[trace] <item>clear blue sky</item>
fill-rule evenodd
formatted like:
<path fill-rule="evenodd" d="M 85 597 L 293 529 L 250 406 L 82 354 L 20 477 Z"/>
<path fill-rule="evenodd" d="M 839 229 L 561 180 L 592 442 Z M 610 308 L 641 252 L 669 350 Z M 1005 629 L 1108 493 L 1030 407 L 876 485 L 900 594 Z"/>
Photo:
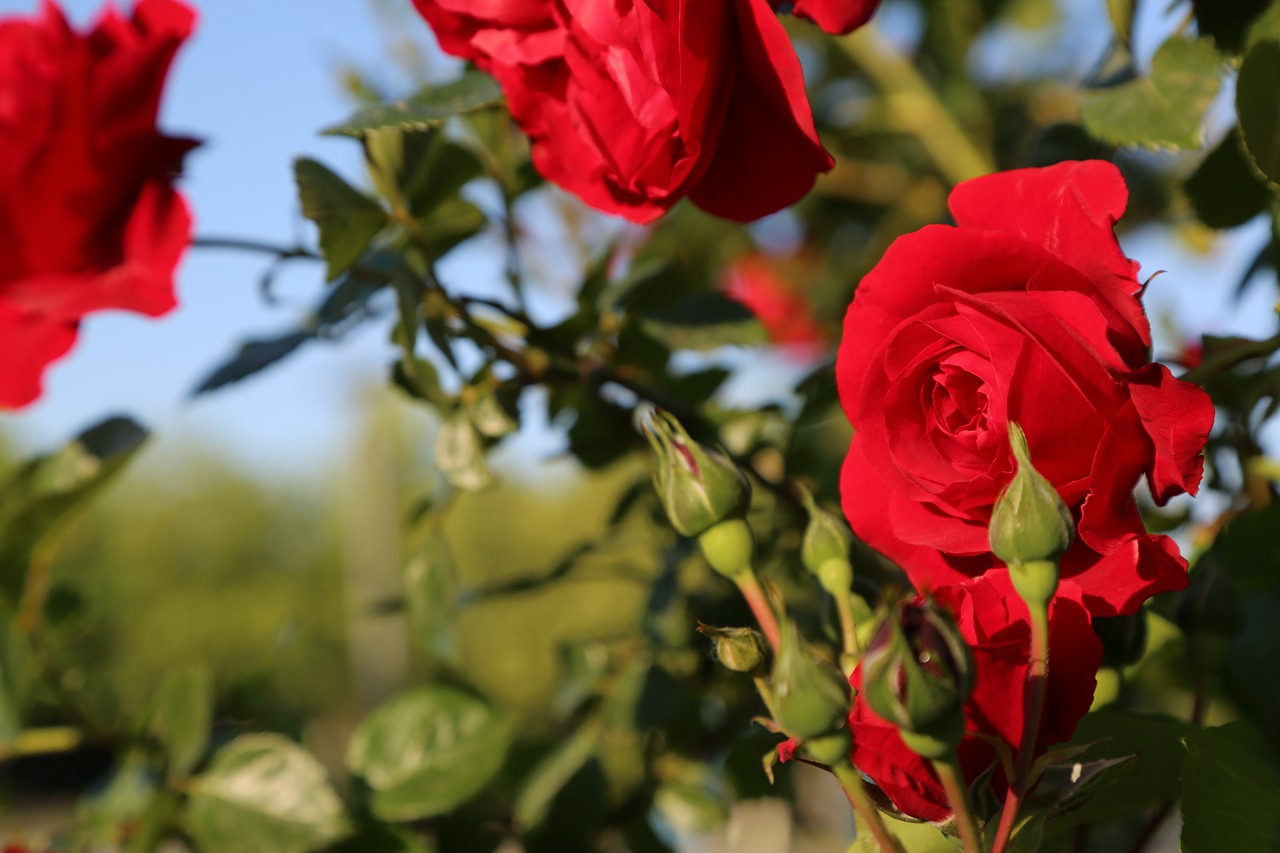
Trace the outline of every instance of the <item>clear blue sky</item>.
<path fill-rule="evenodd" d="M 254 467 L 298 469 L 333 459 L 360 411 L 364 389 L 382 384 L 392 355 L 382 323 L 338 346 L 314 345 L 263 375 L 193 402 L 188 390 L 243 338 L 286 330 L 318 293 L 320 270 L 300 263 L 281 282 L 281 306 L 265 306 L 256 286 L 265 258 L 223 251 L 191 250 L 178 274 L 179 310 L 157 321 L 114 312 L 88 318 L 74 354 L 48 371 L 45 398 L 19 415 L 0 415 L 0 430 L 29 448 L 51 446 L 110 413 L 127 412 L 148 423 L 171 445 L 197 438 L 214 443 Z M 356 178 L 361 167 L 354 142 L 318 137 L 315 132 L 351 111 L 336 74 L 339 65 L 355 63 L 394 83 L 394 70 L 368 0 L 193 0 L 201 13 L 200 28 L 177 59 L 160 120 L 166 131 L 203 137 L 208 142 L 190 157 L 183 187 L 195 211 L 198 236 L 243 236 L 289 243 L 312 232 L 297 213 L 290 161 L 300 154 L 318 157 Z M 1269 288 L 1256 288 L 1243 307 L 1230 304 L 1226 293 L 1265 236 L 1265 227 L 1258 222 L 1229 236 L 1214 254 L 1197 256 L 1151 232 L 1126 239 L 1126 249 L 1149 270 L 1169 270 L 1152 286 L 1147 303 L 1154 318 L 1174 316 L 1188 332 L 1272 333 L 1275 323 Z M 82 25 L 101 7 L 101 0 L 64 0 L 64 9 Z M 482 276 L 485 247 L 476 247 L 470 259 L 450 259 L 468 267 L 468 281 Z M 400 35 L 431 42 L 426 26 L 410 13 Z M 31 13 L 38 0 L 0 0 L 0 14 Z M 408 0 L 380 0 L 392 8 L 408 9 Z"/>

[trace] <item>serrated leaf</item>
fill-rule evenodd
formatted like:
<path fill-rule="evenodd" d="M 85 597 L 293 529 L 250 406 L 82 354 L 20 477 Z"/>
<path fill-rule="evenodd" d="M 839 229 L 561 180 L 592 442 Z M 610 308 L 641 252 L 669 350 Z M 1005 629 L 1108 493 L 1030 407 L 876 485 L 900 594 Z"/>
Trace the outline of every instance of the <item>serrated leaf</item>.
<path fill-rule="evenodd" d="M 493 78 L 477 70 L 468 70 L 457 80 L 442 85 L 425 88 L 411 98 L 380 105 L 363 110 L 344 123 L 323 130 L 322 134 L 358 137 L 370 131 L 391 128 L 427 128 L 438 127 L 451 118 L 491 108 L 500 104 L 502 99 L 501 89 Z"/>
<path fill-rule="evenodd" d="M 1237 128 L 1232 130 L 1208 155 L 1186 182 L 1184 188 L 1200 220 L 1211 228 L 1232 228 L 1243 224 L 1264 211 L 1271 196 L 1247 160 Z"/>
<path fill-rule="evenodd" d="M 1185 853 L 1273 853 L 1280 845 L 1280 768 L 1276 764 L 1273 751 L 1265 739 L 1247 722 L 1236 722 L 1198 731 L 1185 738 L 1187 756 L 1182 775 L 1182 818 L 1181 850 Z"/>
<path fill-rule="evenodd" d="M 1237 82 L 1236 104 L 1244 150 L 1253 169 L 1274 188 L 1280 188 L 1280 96 L 1280 40 L 1269 39 L 1260 41 L 1251 48 L 1243 61 Z"/>
<path fill-rule="evenodd" d="M 340 176 L 319 162 L 309 158 L 298 158 L 294 164 L 295 179 L 303 215 L 318 226 L 321 249 L 328 266 L 328 280 L 333 281 L 358 261 L 374 238 L 388 223 L 386 211 L 377 201 L 352 187 Z"/>
<path fill-rule="evenodd" d="M 453 687 L 437 686 L 409 691 L 387 702 L 364 720 L 353 735 L 347 754 L 348 767 L 369 789 L 369 805 L 375 816 L 387 821 L 409 821 L 449 812 L 479 793 L 496 776 L 504 761 L 512 736 L 510 724 L 481 699 Z"/>
<path fill-rule="evenodd" d="M 435 448 L 435 456 L 438 468 L 450 484 L 464 491 L 481 491 L 493 485 L 494 478 L 485 459 L 485 449 L 479 434 L 464 411 L 457 411 L 441 425 Z"/>
<path fill-rule="evenodd" d="M 1197 148 L 1203 144 L 1203 116 L 1220 89 L 1223 61 L 1211 40 L 1174 37 L 1165 42 L 1155 54 L 1150 76 L 1092 94 L 1086 102 L 1083 113 L 1084 124 L 1094 136 L 1115 144 L 1152 147 Z"/>
<path fill-rule="evenodd" d="M 212 720 L 214 697 L 212 679 L 206 667 L 200 665 L 181 670 L 170 675 L 162 684 L 152 702 L 153 712 L 147 728 L 163 745 L 171 775 L 182 776 L 188 774 L 203 756 L 208 744 Z"/>
<path fill-rule="evenodd" d="M 315 336 L 310 331 L 296 331 L 278 337 L 246 341 L 232 358 L 216 369 L 200 382 L 192 394 L 196 396 L 216 390 L 240 381 L 266 369 L 291 354 Z"/>
<path fill-rule="evenodd" d="M 47 537 L 55 534 L 71 517 L 72 512 L 95 494 L 133 458 L 148 436 L 147 429 L 128 417 L 112 417 L 88 429 L 59 451 L 36 458 L 22 465 L 0 489 L 0 590 L 16 599 L 34 550 Z"/>
<path fill-rule="evenodd" d="M 305 853 L 336 841 L 350 831 L 341 802 L 328 781 L 323 767 L 309 752 L 286 738 L 272 734 L 250 734 L 236 738 L 217 752 L 208 768 L 191 782 L 185 817 L 186 828 L 203 853 Z"/>

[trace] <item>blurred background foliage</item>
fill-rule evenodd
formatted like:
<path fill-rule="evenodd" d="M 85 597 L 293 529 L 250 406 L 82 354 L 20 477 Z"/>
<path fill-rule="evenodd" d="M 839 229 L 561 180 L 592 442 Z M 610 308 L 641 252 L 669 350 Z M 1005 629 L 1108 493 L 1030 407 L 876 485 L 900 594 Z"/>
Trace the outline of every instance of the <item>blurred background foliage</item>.
<path fill-rule="evenodd" d="M 407 2 L 376 0 L 386 23 L 386 61 L 426 87 L 416 100 L 389 109 L 385 68 L 339 68 L 358 115 L 330 130 L 364 147 L 372 174 L 341 176 L 314 160 L 295 163 L 302 212 L 318 226 L 318 249 L 225 244 L 316 267 L 316 308 L 280 337 L 250 342 L 192 381 L 201 393 L 225 393 L 303 347 L 331 344 L 360 324 L 385 326 L 399 350 L 390 388 L 369 389 L 360 438 L 334 450 L 332 474 L 304 472 L 273 482 L 191 442 L 147 450 L 56 537 L 37 640 L 9 639 L 0 694 L 0 834 L 67 849 L 151 849 L 163 839 L 213 851 L 282 850 L 845 850 L 853 828 L 836 787 L 806 766 L 780 766 L 772 786 L 761 766 L 777 738 L 750 722 L 762 710 L 749 680 L 719 668 L 696 624 L 750 625 L 747 607 L 662 518 L 630 409 L 642 399 L 670 408 L 700 437 L 719 439 L 757 482 L 751 522 L 763 549 L 761 566 L 809 637 L 831 652 L 839 645 L 830 605 L 799 567 L 800 483 L 832 507 L 849 430 L 837 408 L 830 358 L 854 286 L 897 236 L 945 218 L 949 186 L 987 171 L 1099 156 L 1121 166 L 1133 195 L 1120 229 L 1205 253 L 1224 241 L 1254 260 L 1244 278 L 1187 283 L 1219 294 L 1273 273 L 1280 135 L 1271 120 L 1280 86 L 1280 4 L 1103 0 L 887 0 L 873 26 L 839 40 L 792 21 L 820 131 L 839 164 L 798 207 L 746 228 L 710 218 L 686 203 L 648 230 L 608 221 L 539 182 L 522 143 L 481 77 L 440 88 L 458 68 L 428 45 Z M 1211 497 L 1148 516 L 1152 529 L 1173 530 L 1195 564 L 1191 590 L 1159 599 L 1137 617 L 1098 624 L 1109 649 L 1094 708 L 1077 738 L 1096 759 L 1137 752 L 1124 782 L 1049 829 L 1042 850 L 1174 849 L 1179 778 L 1196 725 L 1245 721 L 1219 749 L 1280 739 L 1275 616 L 1280 583 L 1273 531 L 1275 463 L 1267 458 L 1266 420 L 1280 398 L 1274 339 L 1192 338 L 1205 329 L 1165 327 L 1161 353 L 1205 382 L 1221 412 L 1209 454 Z M 747 257 L 761 259 L 812 314 L 816 340 L 807 348 L 768 346 L 771 329 L 724 292 L 728 271 Z M 439 791 L 396 738 L 443 719 L 475 721 L 484 743 L 454 743 L 452 791 Z M 228 780 L 266 755 L 312 796 L 309 822 L 229 795 Z M 896 576 L 892 567 L 859 545 L 857 589 L 866 605 Z M 931 828 L 902 827 L 911 850 L 947 849 Z M 497 256 L 505 270 L 489 282 L 474 261 Z M 255 731 L 281 732 L 309 752 L 272 740 L 244 740 Z M 0 476 L 17 483 L 24 468 L 8 453 Z M 6 585 L 21 574 L 12 552 L 0 560 Z M 6 590 L 6 620 L 23 605 L 17 588 Z M 1183 804 L 1193 850 L 1198 817 Z"/>

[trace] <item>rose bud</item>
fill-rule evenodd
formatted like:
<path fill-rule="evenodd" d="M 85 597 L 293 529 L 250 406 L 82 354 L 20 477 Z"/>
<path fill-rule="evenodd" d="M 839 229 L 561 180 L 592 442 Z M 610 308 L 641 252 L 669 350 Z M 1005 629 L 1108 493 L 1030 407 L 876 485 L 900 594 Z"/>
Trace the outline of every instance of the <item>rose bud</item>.
<path fill-rule="evenodd" d="M 930 758 L 944 758 L 957 746 L 964 731 L 964 704 L 973 686 L 973 664 L 971 655 L 951 617 L 929 601 L 900 604 L 890 612 L 875 633 L 863 658 L 863 698 L 875 713 L 898 726 L 904 743 L 921 755 Z"/>
<path fill-rule="evenodd" d="M 697 629 L 699 633 L 712 638 L 716 657 L 719 662 L 732 671 L 759 675 L 766 659 L 767 646 L 764 637 L 759 631 L 749 628 L 721 628 L 700 624 Z"/>
<path fill-rule="evenodd" d="M 642 424 L 643 432 L 657 455 L 658 463 L 654 471 L 654 483 L 670 521 L 677 531 L 686 536 L 697 536 L 721 521 L 745 517 L 750 501 L 751 491 L 749 482 L 739 469 L 724 455 L 693 440 L 678 421 L 666 411 L 654 408 Z"/>
<path fill-rule="evenodd" d="M 850 699 L 845 680 L 834 668 L 818 659 L 803 641 L 793 623 L 788 623 L 783 629 L 780 647 L 772 670 L 772 683 L 776 720 L 787 733 L 802 740 L 809 740 L 834 732 L 850 710 Z"/>
<path fill-rule="evenodd" d="M 806 568 L 817 577 L 824 588 L 833 595 L 847 595 L 853 580 L 849 556 L 852 539 L 850 531 L 843 522 L 817 505 L 811 496 L 806 493 L 804 497 L 809 519 L 802 541 L 802 560 Z"/>

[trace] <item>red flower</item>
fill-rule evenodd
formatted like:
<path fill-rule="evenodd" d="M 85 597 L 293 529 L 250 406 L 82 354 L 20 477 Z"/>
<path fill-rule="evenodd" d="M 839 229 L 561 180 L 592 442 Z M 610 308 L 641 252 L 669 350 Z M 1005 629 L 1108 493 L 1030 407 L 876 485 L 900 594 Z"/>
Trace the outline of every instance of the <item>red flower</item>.
<path fill-rule="evenodd" d="M 139 0 L 130 21 L 108 8 L 89 34 L 74 33 L 56 5 L 46 1 L 41 15 L 0 20 L 0 408 L 23 406 L 39 397 L 43 370 L 73 345 L 80 319 L 93 311 L 121 309 L 158 317 L 175 307 L 172 273 L 189 239 L 190 221 L 184 201 L 171 187 L 171 179 L 193 142 L 162 136 L 154 125 L 169 62 L 194 25 L 194 12 L 178 0 Z"/>
<path fill-rule="evenodd" d="M 857 534 L 899 563 L 920 590 L 958 582 L 1001 565 L 989 552 L 987 528 L 993 503 L 1014 472 L 1006 431 L 1009 418 L 1023 426 L 1036 468 L 1051 481 L 1078 519 L 1078 537 L 1062 564 L 1063 577 L 1075 579 L 1095 616 L 1133 612 L 1149 595 L 1186 586 L 1186 565 L 1171 538 L 1146 534 L 1131 492 L 1144 473 L 1157 502 L 1198 488 L 1203 464 L 1200 456 L 1214 417 L 1209 396 L 1149 360 L 1150 330 L 1138 298 L 1137 265 L 1122 254 L 1112 228 L 1125 206 L 1128 192 L 1118 171 L 1109 163 L 1092 161 L 1002 173 L 966 182 L 955 189 L 949 201 L 958 227 L 931 226 L 897 240 L 859 287 L 846 318 L 836 369 L 842 404 L 856 432 L 841 475 L 844 509 Z"/>
<path fill-rule="evenodd" d="M 827 32 L 834 34 L 846 34 L 866 23 L 871 17 L 879 5 L 880 0 L 771 0 L 773 8 L 788 11 L 794 15 L 811 21 Z"/>
<path fill-rule="evenodd" d="M 544 176 L 599 209 L 639 222 L 652 221 L 686 195 L 708 212 L 742 222 L 758 218 L 798 201 L 833 162 L 817 138 L 798 58 L 767 0 L 663 0 L 659 2 L 576 0 L 414 0 L 447 52 L 471 60 L 500 81 L 513 116 L 532 140 L 534 163 Z"/>
<path fill-rule="evenodd" d="M 954 614 L 961 634 L 973 653 L 975 676 L 974 688 L 965 706 L 967 735 L 959 746 L 964 777 L 971 783 L 997 759 L 995 747 L 973 734 L 997 738 L 1016 751 L 1025 728 L 1024 703 L 1030 652 L 1030 628 L 1026 607 L 1014 590 L 1006 572 L 1000 572 L 934 590 L 935 599 Z M 1079 719 L 1089 710 L 1096 684 L 1095 677 L 1102 658 L 1102 645 L 1093 631 L 1077 585 L 1064 581 L 1050 611 L 1050 662 L 1045 711 L 1039 731 L 1036 754 L 1071 737 Z M 946 793 L 928 762 L 903 744 L 896 727 L 874 714 L 859 692 L 850 719 L 853 763 L 876 783 L 903 813 L 927 821 L 943 821 L 951 814 Z M 851 683 L 861 691 L 862 672 L 854 671 Z M 997 780 L 1003 785 L 1003 773 L 997 772 Z"/>
<path fill-rule="evenodd" d="M 728 271 L 724 288 L 725 293 L 751 310 L 761 322 L 773 342 L 783 346 L 796 347 L 815 352 L 827 342 L 822 328 L 814 321 L 812 307 L 806 296 L 783 280 L 773 263 L 761 255 L 749 255 L 735 261 Z"/>

